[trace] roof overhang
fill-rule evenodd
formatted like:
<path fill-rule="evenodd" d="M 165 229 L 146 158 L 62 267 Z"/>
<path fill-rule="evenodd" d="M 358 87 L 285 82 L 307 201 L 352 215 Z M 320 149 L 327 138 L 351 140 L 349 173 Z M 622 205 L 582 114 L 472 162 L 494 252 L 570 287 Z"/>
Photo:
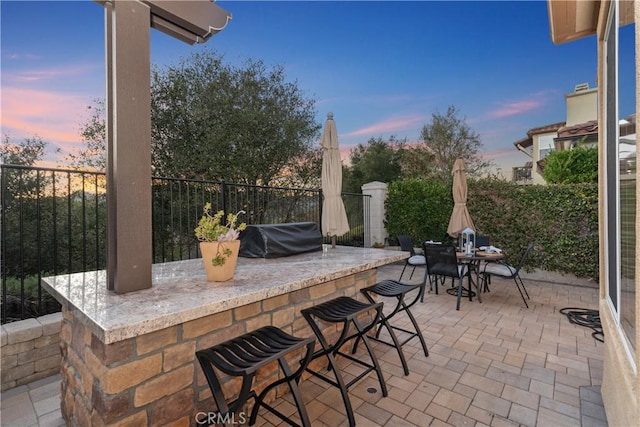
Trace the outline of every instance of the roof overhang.
<path fill-rule="evenodd" d="M 516 148 L 530 157 L 532 157 L 533 138 L 531 137 L 525 137 L 513 143 Z"/>
<path fill-rule="evenodd" d="M 224 28 L 232 18 L 231 14 L 214 4 L 215 0 L 136 0 L 150 8 L 150 26 L 170 36 L 189 44 L 203 43 Z M 93 0 L 97 3 L 104 5 L 117 0 Z"/>
<path fill-rule="evenodd" d="M 552 41 L 556 44 L 560 44 L 595 34 L 597 33 L 598 22 L 601 11 L 607 10 L 610 0 L 547 0 L 551 34 Z M 622 26 L 634 22 L 633 9 L 633 0 L 620 0 L 619 19 L 619 25 Z"/>
<path fill-rule="evenodd" d="M 231 14 L 214 4 L 214 0 L 183 0 L 179 1 L 161 0 L 140 0 L 151 8 L 151 27 L 189 44 L 204 43 L 215 34 L 224 29 L 231 19 Z"/>

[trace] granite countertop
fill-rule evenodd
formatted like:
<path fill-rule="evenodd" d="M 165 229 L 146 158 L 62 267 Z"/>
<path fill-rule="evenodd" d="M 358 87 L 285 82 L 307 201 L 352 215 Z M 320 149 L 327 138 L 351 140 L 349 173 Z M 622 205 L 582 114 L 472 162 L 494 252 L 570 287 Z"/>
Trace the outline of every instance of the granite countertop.
<path fill-rule="evenodd" d="M 59 302 L 90 328 L 99 339 L 108 344 L 165 328 L 244 305 L 406 259 L 409 253 L 398 251 L 338 246 L 325 252 L 313 252 L 281 258 L 263 259 L 239 258 L 234 278 L 226 282 L 207 282 L 201 258 L 153 265 L 153 283 L 151 288 L 125 294 L 117 294 L 106 289 L 106 270 L 54 276 L 43 278 L 43 285 Z"/>

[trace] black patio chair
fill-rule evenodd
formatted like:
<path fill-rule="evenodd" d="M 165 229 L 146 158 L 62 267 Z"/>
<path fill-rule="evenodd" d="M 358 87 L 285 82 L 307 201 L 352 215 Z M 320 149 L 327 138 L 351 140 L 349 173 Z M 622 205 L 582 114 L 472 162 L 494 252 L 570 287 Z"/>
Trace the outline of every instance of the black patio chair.
<path fill-rule="evenodd" d="M 515 267 L 505 262 L 487 262 L 481 272 L 483 282 L 486 288 L 486 280 L 492 275 L 509 279 L 509 278 L 513 279 L 526 306 L 528 309 L 528 304 L 526 300 L 530 298 L 525 286 L 519 274 L 520 269 L 522 268 L 534 246 L 534 242 L 530 242 L 527 247 L 519 263 Z"/>
<path fill-rule="evenodd" d="M 406 259 L 406 261 L 400 276 L 398 280 L 401 280 L 407 266 L 412 266 L 412 271 L 409 279 L 410 281 L 415 271 L 415 268 L 419 266 L 426 266 L 426 262 L 424 254 L 416 253 L 413 242 L 410 236 L 405 234 L 401 234 L 396 236 L 399 243 L 402 251 L 410 252 L 410 257 Z"/>
<path fill-rule="evenodd" d="M 459 310 L 464 278 L 469 266 L 468 264 L 459 264 L 457 259 L 456 248 L 450 245 L 432 244 L 425 242 L 423 246 L 427 267 L 425 279 L 431 280 L 431 276 L 437 276 L 443 278 L 450 277 L 459 281 L 457 292 L 457 300 L 456 309 Z M 469 288 L 469 298 L 472 299 L 472 292 Z M 436 290 L 437 288 L 437 280 L 436 282 Z"/>

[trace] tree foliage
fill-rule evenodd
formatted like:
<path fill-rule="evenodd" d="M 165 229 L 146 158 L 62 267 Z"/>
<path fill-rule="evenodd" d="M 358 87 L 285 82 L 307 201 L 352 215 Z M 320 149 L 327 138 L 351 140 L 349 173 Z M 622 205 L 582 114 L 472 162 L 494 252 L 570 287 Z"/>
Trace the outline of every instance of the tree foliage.
<path fill-rule="evenodd" d="M 368 182 L 377 181 L 389 183 L 401 178 L 402 176 L 402 166 L 401 166 L 406 140 L 399 140 L 392 136 L 387 140 L 380 138 L 370 138 L 366 144 L 359 144 L 350 151 L 350 160 L 351 166 L 343 168 L 343 190 L 351 192 L 360 192 L 362 185 Z"/>
<path fill-rule="evenodd" d="M 315 120 L 314 99 L 306 97 L 295 82 L 287 82 L 281 65 L 268 69 L 262 61 L 249 60 L 240 67 L 229 65 L 213 51 L 206 50 L 183 59 L 178 65 L 153 69 L 151 82 L 152 156 L 153 173 L 158 176 L 193 178 L 255 184 L 291 184 L 313 182 L 311 174 L 318 172 L 318 152 L 311 147 L 319 135 L 320 125 Z M 77 154 L 70 154 L 66 160 L 74 166 L 104 170 L 106 165 L 105 108 L 103 100 L 95 100 L 94 105 L 88 107 L 89 117 L 81 126 L 81 134 L 87 146 Z"/>
<path fill-rule="evenodd" d="M 321 188 L 322 158 L 323 151 L 321 147 L 310 150 L 295 158 L 290 159 L 289 164 L 283 169 L 281 174 L 272 181 L 272 185 L 283 187 L 308 188 Z"/>
<path fill-rule="evenodd" d="M 458 117 L 458 110 L 453 106 L 449 106 L 447 112 L 443 115 L 437 112 L 432 114 L 431 122 L 425 125 L 420 133 L 425 148 L 433 155 L 428 169 L 423 172 L 429 176 L 445 180 L 451 180 L 451 172 L 456 159 L 460 158 L 464 159 L 468 175 L 472 176 L 480 174 L 490 166 L 490 162 L 484 160 L 480 153 L 483 145 L 478 134 L 471 130 L 463 118 Z"/>
<path fill-rule="evenodd" d="M 37 136 L 26 138 L 16 143 L 11 141 L 9 136 L 5 135 L 0 146 L 0 158 L 4 164 L 24 166 L 33 166 L 35 162 L 41 160 L 44 156 L 47 144 L 47 143 Z"/>
<path fill-rule="evenodd" d="M 433 164 L 435 157 L 433 153 L 423 144 L 416 146 L 406 146 L 403 154 L 401 163 L 402 177 L 408 179 L 415 178 L 419 178 L 432 175 L 429 172 Z"/>
<path fill-rule="evenodd" d="M 34 166 L 36 162 L 42 160 L 46 152 L 47 143 L 37 136 L 29 138 L 25 138 L 17 142 L 11 142 L 10 137 L 6 134 L 0 145 L 0 163 L 9 165 L 22 166 Z M 8 211 L 12 206 L 15 195 L 19 193 L 27 195 L 27 198 L 37 196 L 41 191 L 42 182 L 38 174 L 18 169 L 13 170 L 9 169 L 3 169 L 5 189 L 4 188 L 5 204 L 3 213 Z"/>
<path fill-rule="evenodd" d="M 65 162 L 76 168 L 86 168 L 101 171 L 106 170 L 106 139 L 105 116 L 105 104 L 103 99 L 94 99 L 92 106 L 87 106 L 88 117 L 80 126 L 80 133 L 86 146 L 77 153 L 71 153 L 66 156 Z"/>
<path fill-rule="evenodd" d="M 295 83 L 287 82 L 281 65 L 269 70 L 261 60 L 248 60 L 242 68 L 226 64 L 214 51 L 205 50 L 163 70 L 156 68 L 152 71 L 152 125 L 153 167 L 156 175 L 230 181 L 266 185 L 272 182 L 293 159 L 300 159 L 310 150 L 319 133 L 320 126 L 315 120 L 314 100 L 305 96 Z"/>
<path fill-rule="evenodd" d="M 547 183 L 558 184 L 597 183 L 598 177 L 598 151 L 596 147 L 576 147 L 569 150 L 561 151 L 552 151 L 544 160 L 543 177 Z"/>

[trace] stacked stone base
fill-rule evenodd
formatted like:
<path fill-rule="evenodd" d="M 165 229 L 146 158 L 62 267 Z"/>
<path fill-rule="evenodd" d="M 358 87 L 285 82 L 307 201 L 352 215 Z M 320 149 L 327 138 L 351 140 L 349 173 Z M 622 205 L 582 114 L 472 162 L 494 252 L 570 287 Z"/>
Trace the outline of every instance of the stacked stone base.
<path fill-rule="evenodd" d="M 358 289 L 375 284 L 376 270 L 369 270 L 325 283 L 267 299 L 112 344 L 104 344 L 64 306 L 60 335 L 62 356 L 62 413 L 70 426 L 197 426 L 196 417 L 203 418 L 205 414 L 216 410 L 208 385 L 195 356 L 196 350 L 204 349 L 265 325 L 274 325 L 295 336 L 309 336 L 313 334 L 300 312 L 304 308 L 341 296 L 351 296 L 363 300 Z M 279 373 L 276 362 L 260 371 L 255 381 L 257 391 L 272 382 Z M 237 394 L 240 384 L 239 378 L 229 378 L 225 385 L 225 393 L 230 396 Z M 289 390 L 284 385 L 268 397 L 268 402 Z M 335 325 L 327 325 L 327 334 L 335 333 Z M 317 368 L 323 360 L 316 360 Z"/>
<path fill-rule="evenodd" d="M 1 331 L 0 354 L 1 388 L 3 392 L 12 388 L 39 380 L 58 373 L 60 368 L 60 340 L 59 336 L 61 317 L 60 313 L 54 313 L 37 318 L 19 321 L 2 325 Z"/>

